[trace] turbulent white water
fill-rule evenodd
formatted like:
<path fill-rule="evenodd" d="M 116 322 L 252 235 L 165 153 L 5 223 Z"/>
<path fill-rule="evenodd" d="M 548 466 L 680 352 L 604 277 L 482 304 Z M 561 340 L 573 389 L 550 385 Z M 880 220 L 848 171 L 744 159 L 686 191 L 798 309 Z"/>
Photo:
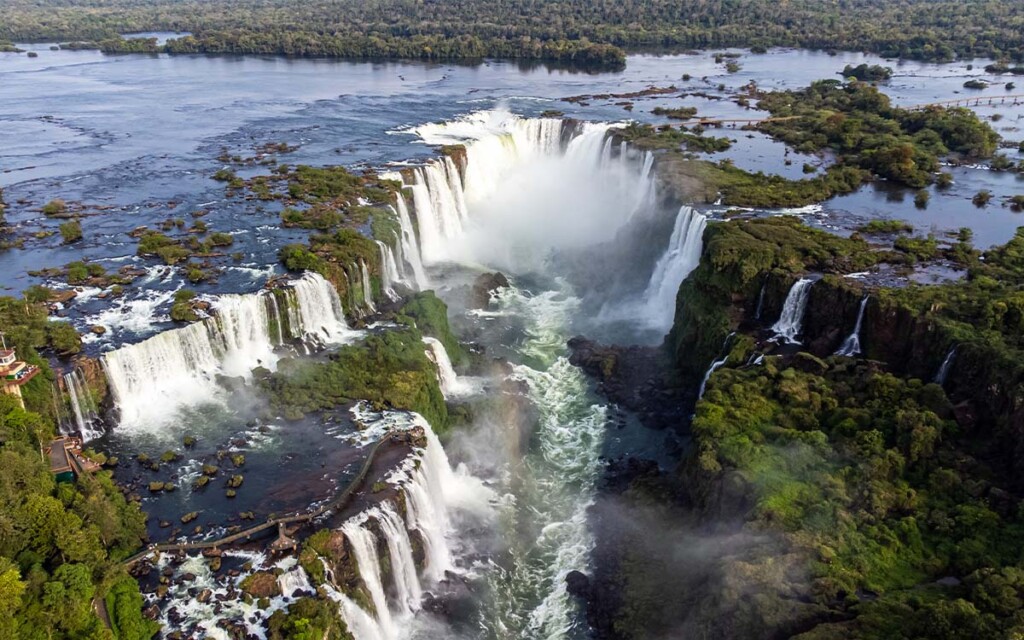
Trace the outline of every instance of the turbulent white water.
<path fill-rule="evenodd" d="M 863 318 L 869 296 L 865 296 L 861 301 L 859 308 L 855 326 L 852 332 L 844 341 L 840 348 L 836 351 L 835 355 L 846 356 L 855 356 L 860 354 L 861 350 L 861 346 L 859 336 L 861 330 Z"/>
<path fill-rule="evenodd" d="M 427 289 L 430 285 L 423 265 L 418 240 L 411 219 L 406 201 L 399 193 L 396 197 L 396 211 L 399 220 L 401 232 L 401 257 L 400 264 L 408 264 L 412 271 L 417 288 L 421 290 Z M 401 180 L 401 175 L 390 175 L 391 178 Z"/>
<path fill-rule="evenodd" d="M 402 281 L 402 276 L 399 271 L 394 253 L 391 247 L 383 242 L 378 240 L 376 242 L 380 251 L 381 265 L 381 286 L 383 294 L 392 300 L 398 299 L 398 295 L 393 288 L 394 284 Z"/>
<path fill-rule="evenodd" d="M 780 317 L 771 328 L 777 337 L 781 338 L 790 343 L 799 344 L 798 337 L 802 330 L 802 323 L 811 287 L 815 281 L 810 278 L 800 278 L 791 288 L 786 297 Z"/>
<path fill-rule="evenodd" d="M 215 303 L 216 315 L 181 328 L 160 333 L 140 343 L 125 346 L 103 355 L 102 362 L 110 389 L 120 415 L 119 430 L 130 433 L 139 431 L 153 433 L 174 422 L 177 410 L 186 406 L 218 401 L 221 392 L 215 382 L 216 375 L 248 377 L 254 367 L 261 366 L 273 369 L 278 361 L 274 349 L 282 344 L 280 307 L 270 291 L 253 294 L 220 296 Z M 332 285 L 318 274 L 306 273 L 284 291 L 289 303 L 286 311 L 291 337 L 320 345 L 342 343 L 355 335 L 346 323 L 340 301 Z"/>
<path fill-rule="evenodd" d="M 569 133 L 560 119 L 523 119 L 502 111 L 478 112 L 454 121 L 419 127 L 411 131 L 430 144 L 464 144 L 467 153 L 463 176 L 452 157 L 442 157 L 412 170 L 404 189 L 411 199 L 418 224 L 421 255 L 427 265 L 452 261 L 520 272 L 536 266 L 552 249 L 585 245 L 609 239 L 627 222 L 639 204 L 654 198 L 649 163 L 629 151 L 612 158 L 607 141 L 610 124 L 585 123 Z M 389 178 L 403 179 L 398 173 Z"/>
<path fill-rule="evenodd" d="M 444 345 L 437 339 L 425 336 L 423 340 L 427 347 L 426 353 L 429 359 L 438 367 L 438 379 L 442 392 L 446 398 L 454 397 L 468 393 L 474 390 L 474 386 L 462 380 L 455 371 Z"/>
<path fill-rule="evenodd" d="M 674 316 L 676 299 L 681 283 L 698 266 L 702 249 L 702 239 L 707 220 L 705 216 L 688 206 L 683 206 L 679 210 L 668 247 L 656 264 L 655 268 L 643 297 L 643 319 L 651 325 L 666 331 L 671 327 Z"/>
<path fill-rule="evenodd" d="M 586 627 L 575 602 L 566 592 L 564 578 L 571 569 L 587 571 L 594 542 L 587 521 L 587 509 L 593 502 L 608 411 L 591 396 L 585 375 L 564 356 L 568 323 L 580 300 L 557 290 L 531 296 L 513 287 L 503 291 L 498 299 L 501 312 L 527 319 L 527 338 L 519 347 L 522 356 L 535 364 L 515 366 L 515 377 L 527 384 L 528 396 L 538 413 L 538 421 L 528 453 L 509 473 L 506 488 L 514 498 L 505 501 L 500 522 L 509 545 L 509 560 L 488 573 L 488 596 L 483 605 L 480 623 L 487 637 L 507 639 L 583 637 Z"/>
<path fill-rule="evenodd" d="M 70 420 L 66 421 L 62 429 L 64 433 L 78 432 L 85 442 L 100 436 L 103 432 L 100 423 L 98 408 L 81 371 L 76 368 L 62 376 L 63 391 L 67 396 L 71 411 L 69 418 L 73 420 L 73 426 Z"/>
<path fill-rule="evenodd" d="M 359 266 L 360 268 L 361 283 L 363 298 L 364 308 L 371 313 L 376 313 L 376 309 L 368 267 L 364 261 L 360 260 Z"/>
<path fill-rule="evenodd" d="M 388 477 L 388 482 L 405 493 L 406 519 L 401 517 L 392 504 L 385 502 L 346 521 L 341 528 L 354 552 L 362 581 L 374 605 L 375 612 L 365 611 L 341 593 L 330 594 L 339 605 L 339 611 L 356 640 L 394 640 L 401 637 L 411 615 L 420 609 L 423 591 L 444 578 L 447 572 L 455 569 L 450 541 L 458 536 L 451 515 L 452 511 L 476 514 L 485 521 L 490 517 L 493 493 L 463 468 L 453 470 L 442 446 L 428 423 L 420 415 L 391 412 L 372 414 L 364 408 L 353 409 L 376 435 L 395 429 L 422 428 L 427 444 Z M 418 531 L 424 545 L 425 563 L 421 577 L 414 563 L 409 531 Z M 379 559 L 375 527 L 379 529 L 385 544 L 392 581 L 386 584 Z"/>
<path fill-rule="evenodd" d="M 935 376 L 934 381 L 937 385 L 944 386 L 949 373 L 956 357 L 957 350 L 957 346 L 953 345 L 948 351 Z"/>

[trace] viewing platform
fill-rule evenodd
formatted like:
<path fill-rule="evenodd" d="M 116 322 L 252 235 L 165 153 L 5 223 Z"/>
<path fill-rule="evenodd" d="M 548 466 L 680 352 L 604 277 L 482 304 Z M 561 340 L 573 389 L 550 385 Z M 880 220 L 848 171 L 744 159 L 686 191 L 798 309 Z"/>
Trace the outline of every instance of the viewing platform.
<path fill-rule="evenodd" d="M 51 441 L 49 446 L 45 447 L 43 452 L 49 462 L 51 471 L 55 475 L 58 482 L 74 480 L 78 476 L 87 473 L 93 473 L 101 469 L 101 465 L 85 458 L 81 454 L 81 441 L 76 438 L 66 436 L 62 436 Z"/>
<path fill-rule="evenodd" d="M 2 392 L 7 394 L 16 396 L 24 408 L 21 391 L 21 387 L 37 375 L 40 371 L 39 367 L 18 360 L 15 351 L 4 346 L 0 351 L 0 383 Z"/>

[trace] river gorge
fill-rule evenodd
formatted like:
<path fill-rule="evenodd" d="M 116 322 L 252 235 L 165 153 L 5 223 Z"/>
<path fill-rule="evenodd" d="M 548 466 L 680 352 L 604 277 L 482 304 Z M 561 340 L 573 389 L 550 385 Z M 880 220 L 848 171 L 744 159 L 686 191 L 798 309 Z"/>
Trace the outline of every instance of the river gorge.
<path fill-rule="evenodd" d="M 111 56 L 39 47 L 39 58 L 0 59 L 0 162 L 6 222 L 19 244 L 0 253 L 2 285 L 13 293 L 38 284 L 67 295 L 49 301 L 51 313 L 83 334 L 80 354 L 53 358 L 52 402 L 61 429 L 110 460 L 113 477 L 146 511 L 149 543 L 206 543 L 294 513 L 304 518 L 232 547 L 147 554 L 131 567 L 164 638 L 266 638 L 271 619 L 306 597 L 329 601 L 353 639 L 632 637 L 617 626 L 631 566 L 658 563 L 678 574 L 705 558 L 734 560 L 775 536 L 694 524 L 692 512 L 733 518 L 748 507 L 740 479 L 699 476 L 690 424 L 704 395 L 724 403 L 715 379 L 793 357 L 801 371 L 829 372 L 824 359 L 887 361 L 890 370 L 946 388 L 963 425 L 1012 413 L 1008 382 L 984 365 L 992 354 L 944 324 L 917 319 L 890 291 L 957 283 L 968 270 L 951 259 L 888 262 L 856 244 L 870 221 L 903 221 L 948 243 L 966 226 L 982 251 L 1013 240 L 1020 214 L 1001 204 L 1020 190 L 1020 175 L 966 163 L 948 167 L 953 187 L 924 186 L 931 204 L 915 207 L 913 192 L 881 179 L 806 207 L 731 206 L 714 197 L 682 198 L 677 175 L 660 150 L 634 142 L 629 123 L 672 124 L 658 108 L 695 107 L 700 118 L 760 117 L 735 99 L 753 84 L 760 91 L 798 89 L 875 56 L 784 50 L 742 55 L 742 70 L 729 73 L 712 54 L 631 57 L 626 71 L 590 74 L 492 61 L 476 66 L 199 56 Z M 834 156 L 795 149 L 759 130 L 708 129 L 731 140 L 729 149 L 690 156 L 794 181 L 825 176 Z M 901 63 L 884 90 L 899 107 L 953 98 L 985 65 Z M 158 230 L 165 249 L 212 230 L 229 236 L 183 260 L 160 260 L 140 248 Z M 1007 140 L 1017 140 L 1024 106 L 1013 104 L 975 108 Z M 85 238 L 71 245 L 52 234 L 61 220 L 40 212 L 56 197 L 78 216 Z M 60 268 L 78 260 L 126 278 L 72 283 Z M 663 521 L 651 515 L 679 483 L 693 493 L 665 502 L 684 505 L 692 515 Z M 974 375 L 990 376 L 988 410 L 968 405 Z M 693 637 L 707 623 L 694 614 L 659 638 Z M 835 621 L 828 614 L 800 612 L 786 632 Z M 266 546 L 278 531 L 297 548 L 277 555 Z M 651 552 L 638 559 L 621 550 L 649 536 Z M 302 174 L 302 167 L 346 167 L 345 175 Z M 971 195 L 989 190 L 994 204 L 975 210 Z M 781 455 L 804 456 L 811 435 Z M 700 609 L 702 595 L 690 595 L 686 611 Z M 627 504 L 646 489 L 659 498 Z M 979 96 L 1007 93 L 995 82 Z M 746 234 L 732 251 L 729 233 Z M 806 248 L 803 234 L 827 249 Z"/>

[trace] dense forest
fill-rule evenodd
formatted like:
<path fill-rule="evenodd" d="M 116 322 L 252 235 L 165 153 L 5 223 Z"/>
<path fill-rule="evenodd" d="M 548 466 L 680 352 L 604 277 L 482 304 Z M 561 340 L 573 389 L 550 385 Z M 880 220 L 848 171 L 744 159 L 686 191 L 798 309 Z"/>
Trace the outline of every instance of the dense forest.
<path fill-rule="evenodd" d="M 834 3 L 804 0 L 782 3 L 760 0 L 725 2 L 609 0 L 533 0 L 422 2 L 406 0 L 293 2 L 289 0 L 221 0 L 213 2 L 154 0 L 11 0 L 0 7 L 0 41 L 103 41 L 107 51 L 153 47 L 157 45 L 122 45 L 110 40 L 124 33 L 155 30 L 189 32 L 197 37 L 168 46 L 169 51 L 189 51 L 363 57 L 472 58 L 491 56 L 608 62 L 621 61 L 624 50 L 708 48 L 738 46 L 758 50 L 771 46 L 795 46 L 831 50 L 865 50 L 887 55 L 938 61 L 979 56 L 1018 60 L 1024 56 L 1024 5 L 1006 0 L 967 3 L 955 0 L 850 0 Z"/>
<path fill-rule="evenodd" d="M 54 434 L 51 388 L 53 373 L 35 348 L 53 348 L 54 339 L 45 306 L 30 296 L 23 299 L 0 297 L 0 326 L 4 327 L 7 345 L 17 347 L 19 355 L 42 368 L 43 372 L 23 387 L 27 409 L 23 409 L 13 396 L 0 394 L 0 640 L 104 640 L 116 637 L 122 640 L 146 640 L 155 634 L 159 626 L 141 615 L 143 600 L 136 583 L 118 562 L 139 548 L 145 536 L 145 517 L 136 502 L 126 500 L 107 471 L 79 478 L 76 482 L 56 482 L 40 452 Z M 101 605 L 108 612 L 109 628 L 97 613 Z M 97 455 L 96 461 L 111 465 L 117 462 Z"/>

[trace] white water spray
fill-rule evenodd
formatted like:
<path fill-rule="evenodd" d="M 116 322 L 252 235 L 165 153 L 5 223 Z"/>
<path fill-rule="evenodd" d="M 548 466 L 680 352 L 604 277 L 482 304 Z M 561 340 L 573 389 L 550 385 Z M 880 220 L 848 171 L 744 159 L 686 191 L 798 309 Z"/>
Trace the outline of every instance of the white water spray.
<path fill-rule="evenodd" d="M 771 328 L 775 336 L 793 344 L 799 344 L 798 337 L 802 330 L 802 323 L 811 287 L 815 281 L 810 278 L 801 278 L 792 286 L 785 299 L 782 311 L 778 320 Z"/>
<path fill-rule="evenodd" d="M 866 306 L 869 296 L 864 296 L 861 301 L 855 325 L 853 331 L 844 341 L 835 354 L 841 356 L 855 356 L 861 354 L 861 346 L 859 338 Z"/>
<path fill-rule="evenodd" d="M 100 436 L 103 432 L 100 423 L 99 413 L 92 394 L 80 369 L 76 368 L 62 376 L 63 390 L 67 395 L 71 407 L 71 411 L 74 422 L 74 428 L 81 436 L 83 441 L 86 442 Z M 67 428 L 65 434 L 73 429 Z"/>
<path fill-rule="evenodd" d="M 948 351 L 935 376 L 934 381 L 937 385 L 944 386 L 957 354 L 957 346 L 953 345 Z"/>
<path fill-rule="evenodd" d="M 119 428 L 126 431 L 159 431 L 161 427 L 174 422 L 176 410 L 182 407 L 217 401 L 221 392 L 215 383 L 217 375 L 248 377 L 254 367 L 261 366 L 273 369 L 278 361 L 274 349 L 282 344 L 280 327 L 283 320 L 272 292 L 265 291 L 254 294 L 221 296 L 215 304 L 215 316 L 178 329 L 162 332 L 140 343 L 129 345 L 103 355 L 102 362 L 112 395 L 120 414 Z M 292 338 L 319 344 L 339 344 L 355 335 L 346 323 L 337 294 L 332 285 L 318 274 L 306 273 L 284 290 L 288 302 L 286 315 Z"/>
<path fill-rule="evenodd" d="M 657 262 L 643 297 L 645 321 L 657 328 L 667 330 L 672 324 L 676 307 L 675 303 L 680 286 L 685 279 L 698 265 L 702 249 L 702 239 L 707 220 L 705 216 L 688 206 L 684 206 L 679 209 L 668 247 L 663 255 Z"/>

